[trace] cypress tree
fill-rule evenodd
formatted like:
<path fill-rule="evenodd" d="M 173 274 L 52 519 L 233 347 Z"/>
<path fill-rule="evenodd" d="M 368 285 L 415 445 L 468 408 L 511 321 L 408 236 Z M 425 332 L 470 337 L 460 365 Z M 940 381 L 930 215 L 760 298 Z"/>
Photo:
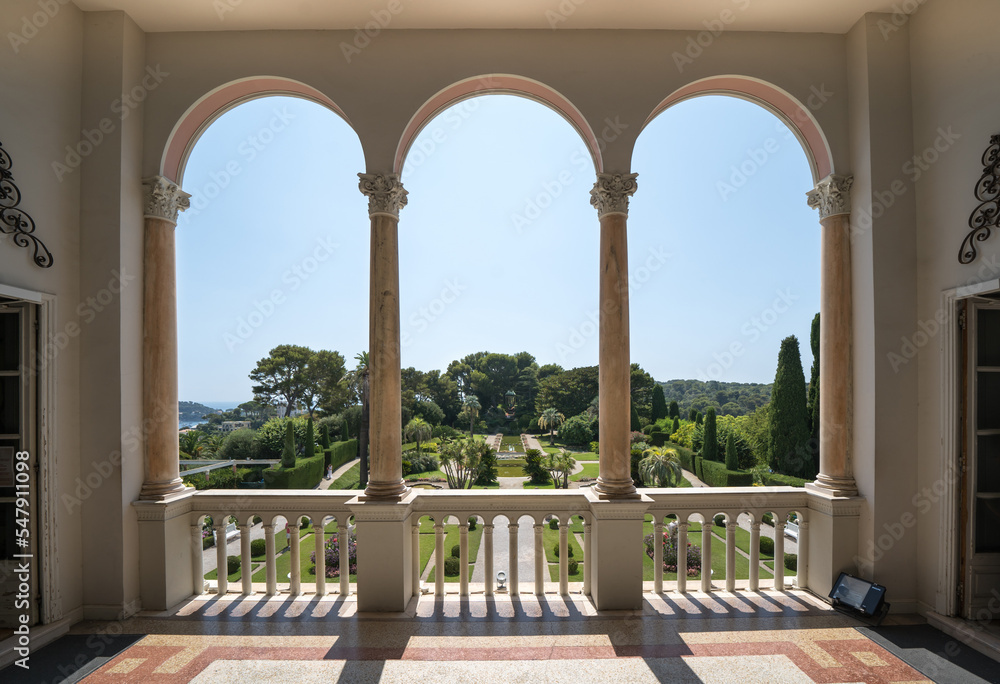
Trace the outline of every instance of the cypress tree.
<path fill-rule="evenodd" d="M 813 319 L 810 335 L 810 345 L 813 357 L 813 363 L 811 367 L 811 374 L 808 392 L 808 410 L 810 421 L 811 434 L 815 444 L 818 445 L 819 430 L 820 388 L 819 368 L 820 360 L 820 315 L 818 312 Z"/>
<path fill-rule="evenodd" d="M 734 431 L 730 429 L 726 442 L 725 460 L 726 468 L 733 471 L 738 470 L 738 457 L 735 444 Z"/>
<path fill-rule="evenodd" d="M 688 419 L 693 422 L 697 422 L 698 417 L 699 413 L 697 409 L 691 408 L 689 412 L 689 417 Z"/>
<path fill-rule="evenodd" d="M 678 417 L 674 417 L 672 427 L 671 434 L 673 434 L 677 432 L 680 428 L 680 421 Z"/>
<path fill-rule="evenodd" d="M 810 438 L 805 380 L 802 368 L 798 339 L 794 336 L 789 336 L 782 341 L 778 359 L 778 364 L 770 403 L 768 429 L 768 462 L 773 471 L 793 475 L 809 470 L 812 464 L 803 462 L 802 455 L 806 453 L 806 445 Z"/>
<path fill-rule="evenodd" d="M 631 431 L 640 431 L 642 427 L 640 421 L 638 413 L 634 405 L 631 405 Z"/>
<path fill-rule="evenodd" d="M 312 416 L 309 416 L 307 423 L 306 443 L 305 446 L 304 458 L 313 458 L 315 455 L 315 438 L 314 425 Z"/>
<path fill-rule="evenodd" d="M 712 461 L 719 461 L 716 419 L 716 412 L 714 407 L 709 407 L 707 410 L 704 423 L 704 428 L 703 449 L 702 454 L 705 459 Z"/>
<path fill-rule="evenodd" d="M 320 444 L 324 458 L 324 469 L 331 464 L 331 452 L 332 446 L 329 431 L 329 427 L 327 423 L 324 423 L 321 430 L 320 440 Z"/>
<path fill-rule="evenodd" d="M 672 400 L 669 405 L 668 416 L 675 419 L 679 417 L 680 413 L 678 404 L 676 400 Z"/>
<path fill-rule="evenodd" d="M 296 459 L 293 420 L 286 420 L 286 431 L 283 449 L 281 456 L 281 465 L 285 468 L 291 468 L 295 466 Z"/>
<path fill-rule="evenodd" d="M 348 423 L 346 418 L 342 419 L 341 436 L 341 441 L 346 441 L 350 439 L 349 434 L 349 430 Z"/>
<path fill-rule="evenodd" d="M 668 414 L 662 385 L 656 384 L 653 390 L 652 397 L 652 422 L 655 422 L 663 418 L 667 417 Z"/>
<path fill-rule="evenodd" d="M 702 425 L 704 420 L 704 416 L 700 412 L 696 412 L 695 421 L 696 425 Z"/>

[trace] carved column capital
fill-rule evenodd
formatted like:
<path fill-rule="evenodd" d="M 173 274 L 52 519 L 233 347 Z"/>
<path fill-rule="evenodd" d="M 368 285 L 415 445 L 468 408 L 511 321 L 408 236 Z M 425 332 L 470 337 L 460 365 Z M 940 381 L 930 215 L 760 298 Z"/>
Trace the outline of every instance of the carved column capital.
<path fill-rule="evenodd" d="M 807 201 L 810 208 L 819 209 L 821 221 L 832 216 L 850 214 L 851 210 L 851 196 L 850 191 L 854 180 L 853 176 L 830 175 L 817 183 L 816 187 L 807 193 Z"/>
<path fill-rule="evenodd" d="M 637 188 L 637 173 L 623 174 L 599 173 L 591 193 L 591 205 L 597 209 L 599 217 L 613 213 L 628 214 L 629 197 L 634 194 Z"/>
<path fill-rule="evenodd" d="M 162 176 L 156 176 L 143 179 L 143 204 L 144 218 L 157 218 L 166 220 L 176 225 L 179 212 L 189 208 L 191 195 L 181 190 L 177 184 Z"/>
<path fill-rule="evenodd" d="M 371 174 L 359 173 L 359 189 L 369 200 L 369 215 L 388 215 L 398 220 L 400 211 L 407 203 L 407 192 L 403 187 L 398 174 Z"/>

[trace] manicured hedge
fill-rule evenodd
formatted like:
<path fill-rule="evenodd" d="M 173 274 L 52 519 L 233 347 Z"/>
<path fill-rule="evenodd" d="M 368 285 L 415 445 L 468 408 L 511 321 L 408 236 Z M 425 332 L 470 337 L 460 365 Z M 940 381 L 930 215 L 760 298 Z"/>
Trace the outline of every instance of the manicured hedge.
<path fill-rule="evenodd" d="M 764 482 L 766 486 L 781 486 L 804 487 L 806 483 L 811 480 L 775 473 L 771 473 L 764 476 Z"/>
<path fill-rule="evenodd" d="M 278 465 L 264 471 L 264 478 L 267 489 L 312 489 L 321 482 L 324 472 L 324 455 L 319 455 L 309 459 L 303 458 L 297 459 L 295 466 L 290 468 L 285 468 Z"/>
<path fill-rule="evenodd" d="M 669 440 L 669 434 L 662 432 L 653 432 L 650 436 L 650 441 L 652 446 L 661 447 L 665 446 Z"/>
<path fill-rule="evenodd" d="M 357 458 L 358 445 L 356 440 L 349 440 L 347 441 L 337 442 L 332 444 L 330 449 L 324 452 L 324 467 L 332 465 L 333 469 L 335 470 L 344 464 Z"/>
<path fill-rule="evenodd" d="M 250 468 L 238 468 L 235 474 L 230 466 L 209 471 L 209 480 L 206 481 L 205 472 L 183 477 L 184 484 L 192 486 L 198 490 L 217 489 L 237 489 L 242 482 L 249 481 L 254 477 L 259 476 L 260 469 Z"/>
<path fill-rule="evenodd" d="M 727 470 L 724 463 L 706 460 L 703 460 L 701 465 L 702 471 L 704 476 L 699 478 L 704 482 L 710 486 L 717 487 L 748 487 L 753 485 L 753 477 L 751 473 Z"/>

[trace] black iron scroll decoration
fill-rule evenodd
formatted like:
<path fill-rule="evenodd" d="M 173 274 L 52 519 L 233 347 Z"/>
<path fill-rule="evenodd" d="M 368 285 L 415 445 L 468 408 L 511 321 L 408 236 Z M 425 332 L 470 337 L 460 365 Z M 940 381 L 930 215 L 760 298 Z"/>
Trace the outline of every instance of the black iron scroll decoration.
<path fill-rule="evenodd" d="M 960 249 L 959 260 L 961 264 L 973 263 L 978 254 L 975 243 L 987 240 L 990 236 L 993 229 L 1000 230 L 1000 135 L 993 135 L 990 140 L 990 144 L 983 155 L 983 174 L 977 183 L 974 196 L 981 202 L 972 213 L 969 220 L 970 232 L 965 238 Z"/>
<path fill-rule="evenodd" d="M 13 235 L 14 244 L 24 248 L 33 247 L 34 251 L 33 259 L 35 264 L 43 268 L 50 268 L 53 263 L 53 255 L 39 238 L 34 235 L 35 225 L 34 220 L 22 209 L 18 207 L 21 200 L 21 193 L 13 181 L 11 170 L 13 160 L 0 142 L 0 232 L 7 235 Z"/>

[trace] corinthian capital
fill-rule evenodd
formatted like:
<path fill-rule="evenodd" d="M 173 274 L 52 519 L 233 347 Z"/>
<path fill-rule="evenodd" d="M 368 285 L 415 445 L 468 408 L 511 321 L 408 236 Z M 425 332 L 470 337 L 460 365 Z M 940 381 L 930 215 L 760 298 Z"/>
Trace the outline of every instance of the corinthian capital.
<path fill-rule="evenodd" d="M 359 173 L 359 189 L 369 200 L 369 215 L 386 214 L 398 219 L 401 208 L 407 204 L 406 197 L 408 193 L 403 187 L 397 174 L 367 174 Z"/>
<path fill-rule="evenodd" d="M 591 204 L 597 209 L 599 217 L 612 213 L 628 213 L 629 196 L 633 195 L 637 188 L 637 173 L 623 174 L 598 173 L 596 182 L 591 192 Z"/>
<path fill-rule="evenodd" d="M 162 176 L 156 176 L 142 179 L 144 199 L 143 204 L 144 217 L 164 219 L 176 225 L 179 211 L 186 210 L 190 205 L 190 195 L 180 189 L 177 184 Z"/>
<path fill-rule="evenodd" d="M 851 201 L 850 190 L 853 184 L 853 176 L 830 175 L 819 182 L 814 189 L 807 193 L 807 202 L 810 207 L 819 209 L 821 220 L 837 215 L 850 214 L 851 210 Z"/>

